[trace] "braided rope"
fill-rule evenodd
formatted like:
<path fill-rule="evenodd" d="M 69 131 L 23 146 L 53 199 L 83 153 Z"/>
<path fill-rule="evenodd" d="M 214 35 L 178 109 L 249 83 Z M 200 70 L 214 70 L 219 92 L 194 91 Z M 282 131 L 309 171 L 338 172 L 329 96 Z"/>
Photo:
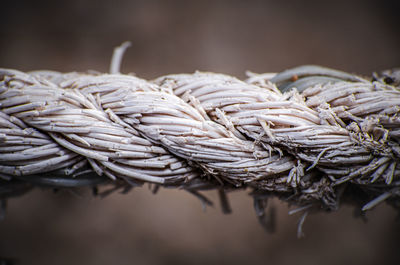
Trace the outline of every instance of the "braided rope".
<path fill-rule="evenodd" d="M 263 217 L 263 200 L 270 195 L 277 195 L 306 209 L 338 209 L 340 199 L 353 198 L 353 202 L 362 199 L 366 211 L 387 198 L 395 206 L 399 202 L 400 168 L 398 164 L 400 156 L 400 94 L 395 73 L 386 73 L 386 78 L 370 81 L 361 77 L 322 67 L 306 66 L 291 69 L 278 74 L 251 74 L 245 82 L 223 74 L 203 73 L 169 75 L 148 81 L 129 75 L 120 74 L 114 60 L 111 69 L 114 74 L 80 73 L 63 73 L 47 71 L 25 72 L 0 68 L 0 177 L 4 179 L 0 183 L 1 196 L 6 197 L 15 188 L 15 182 L 45 184 L 55 187 L 93 186 L 106 181 L 105 177 L 119 185 L 138 185 L 149 183 L 165 186 L 182 187 L 199 196 L 198 190 L 212 188 L 219 190 L 252 187 L 258 216 Z M 387 75 L 393 85 L 388 84 Z M 116 54 L 122 58 L 122 51 Z"/>

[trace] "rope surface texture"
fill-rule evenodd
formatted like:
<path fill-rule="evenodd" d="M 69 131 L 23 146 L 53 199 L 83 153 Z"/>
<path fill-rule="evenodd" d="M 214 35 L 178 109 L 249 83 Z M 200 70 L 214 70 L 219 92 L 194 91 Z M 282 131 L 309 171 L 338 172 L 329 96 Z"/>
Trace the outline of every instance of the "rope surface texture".
<path fill-rule="evenodd" d="M 218 189 L 220 193 L 239 188 L 251 188 L 257 214 L 262 217 L 266 198 L 276 196 L 305 209 L 337 210 L 341 201 L 355 203 L 366 211 L 385 199 L 399 210 L 400 160 L 400 106 L 399 71 L 389 71 L 366 78 L 318 66 L 302 66 L 276 74 L 249 74 L 249 78 L 243 81 L 227 75 L 201 72 L 165 76 L 149 81 L 125 74 L 71 73 L 40 71 L 26 73 L 15 70 L 0 69 L 0 196 L 4 199 L 37 185 L 60 187 L 95 186 L 106 183 L 125 188 L 149 183 L 158 186 L 182 188 L 202 198 L 198 191 L 205 189 Z"/>

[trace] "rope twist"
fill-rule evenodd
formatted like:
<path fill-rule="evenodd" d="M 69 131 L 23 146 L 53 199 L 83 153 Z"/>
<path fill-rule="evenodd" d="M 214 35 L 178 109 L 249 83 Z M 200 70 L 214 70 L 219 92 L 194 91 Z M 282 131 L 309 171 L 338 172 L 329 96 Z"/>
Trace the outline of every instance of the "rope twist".
<path fill-rule="evenodd" d="M 395 204 L 399 203 L 400 151 L 400 92 L 395 72 L 380 76 L 376 75 L 373 80 L 318 66 L 302 66 L 276 74 L 250 74 L 245 82 L 227 75 L 201 72 L 163 76 L 149 82 L 131 75 L 120 74 L 114 58 L 112 66 L 114 74 L 82 73 L 62 73 L 49 71 L 21 72 L 16 70 L 0 69 L 0 171 L 3 187 L 15 179 L 30 182 L 46 183 L 55 186 L 92 186 L 102 182 L 105 176 L 116 183 L 127 183 L 134 186 L 149 182 L 163 186 L 182 187 L 200 196 L 197 190 L 215 188 L 220 190 L 247 187 L 253 188 L 256 210 L 260 211 L 262 199 L 275 194 L 288 201 L 307 208 L 337 209 L 341 198 L 356 196 L 353 188 L 367 195 L 368 203 L 363 206 L 364 211 L 389 198 Z M 123 57 L 119 49 L 115 56 Z"/>

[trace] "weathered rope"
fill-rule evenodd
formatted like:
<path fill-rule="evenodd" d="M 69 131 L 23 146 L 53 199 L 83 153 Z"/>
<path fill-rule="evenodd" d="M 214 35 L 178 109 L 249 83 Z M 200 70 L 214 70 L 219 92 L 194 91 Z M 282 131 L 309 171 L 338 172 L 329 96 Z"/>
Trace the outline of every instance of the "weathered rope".
<path fill-rule="evenodd" d="M 270 195 L 277 195 L 306 209 L 337 209 L 341 199 L 361 200 L 366 211 L 387 198 L 398 207 L 400 191 L 400 146 L 400 91 L 398 85 L 398 72 L 387 72 L 371 81 L 361 77 L 322 67 L 304 66 L 276 74 L 251 74 L 246 82 L 227 75 L 200 72 L 165 76 L 149 81 L 119 73 L 119 62 L 114 60 L 110 71 L 116 74 L 76 73 L 63 73 L 47 71 L 24 73 L 16 70 L 0 69 L 0 175 L 4 180 L 0 182 L 0 196 L 5 197 L 18 190 L 15 181 L 24 185 L 28 183 L 45 184 L 55 187 L 94 186 L 105 181 L 104 175 L 119 185 L 140 185 L 147 182 L 165 186 L 181 187 L 199 196 L 198 190 L 207 188 L 228 189 L 252 187 L 258 216 L 263 217 L 263 200 Z M 122 57 L 123 51 L 117 49 L 116 54 Z"/>

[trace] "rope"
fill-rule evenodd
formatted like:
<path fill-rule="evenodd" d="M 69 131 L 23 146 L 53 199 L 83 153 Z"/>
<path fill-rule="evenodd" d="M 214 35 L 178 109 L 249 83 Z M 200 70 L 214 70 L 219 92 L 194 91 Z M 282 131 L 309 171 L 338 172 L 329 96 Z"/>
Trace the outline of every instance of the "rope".
<path fill-rule="evenodd" d="M 400 91 L 398 85 L 398 72 L 386 72 L 381 75 L 375 74 L 373 80 L 318 66 L 304 66 L 291 69 L 278 74 L 249 74 L 249 78 L 243 81 L 227 75 L 201 72 L 163 76 L 151 81 L 119 73 L 120 60 L 128 43 L 116 50 L 111 69 L 114 74 L 82 73 L 63 73 L 48 71 L 23 72 L 0 68 L 0 177 L 4 179 L 0 183 L 1 197 L 5 198 L 20 190 L 20 186 L 45 185 L 53 187 L 95 186 L 101 183 L 114 183 L 115 188 L 135 186 L 150 182 L 157 186 L 184 188 L 209 203 L 198 191 L 205 189 L 218 189 L 228 213 L 230 209 L 223 191 L 251 187 L 258 217 L 265 221 L 263 202 L 271 195 L 277 196 L 306 210 L 315 209 L 335 210 L 341 201 L 361 202 L 362 210 L 368 210 L 386 199 L 398 208 L 400 189 L 400 146 Z"/>

